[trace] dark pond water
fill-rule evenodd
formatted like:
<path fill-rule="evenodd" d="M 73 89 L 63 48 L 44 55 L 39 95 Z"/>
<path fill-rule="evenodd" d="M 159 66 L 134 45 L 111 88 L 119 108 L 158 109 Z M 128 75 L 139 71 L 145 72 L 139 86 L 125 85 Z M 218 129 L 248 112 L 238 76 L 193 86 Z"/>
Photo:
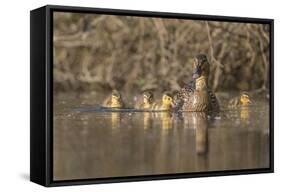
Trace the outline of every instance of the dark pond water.
<path fill-rule="evenodd" d="M 163 112 L 96 112 L 79 109 L 87 109 L 100 101 L 99 97 L 90 97 L 70 95 L 57 95 L 54 100 L 54 180 L 82 179 L 139 175 L 147 175 L 191 172 L 248 169 L 269 167 L 269 106 L 267 100 L 257 100 L 253 106 L 247 108 L 232 110 L 223 110 L 218 117 L 212 117 L 204 113 L 185 113 L 179 114 Z"/>

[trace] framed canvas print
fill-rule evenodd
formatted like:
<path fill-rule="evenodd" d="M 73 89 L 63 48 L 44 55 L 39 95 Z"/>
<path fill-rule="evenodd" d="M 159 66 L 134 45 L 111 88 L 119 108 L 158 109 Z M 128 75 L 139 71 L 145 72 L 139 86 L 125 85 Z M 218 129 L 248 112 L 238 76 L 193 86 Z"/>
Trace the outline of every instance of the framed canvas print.
<path fill-rule="evenodd" d="M 57 6 L 49 5 L 31 11 L 31 26 L 30 30 L 31 50 L 31 92 L 30 181 L 46 186 L 51 186 L 181 178 L 273 172 L 273 19 L 266 19 L 170 13 Z"/>

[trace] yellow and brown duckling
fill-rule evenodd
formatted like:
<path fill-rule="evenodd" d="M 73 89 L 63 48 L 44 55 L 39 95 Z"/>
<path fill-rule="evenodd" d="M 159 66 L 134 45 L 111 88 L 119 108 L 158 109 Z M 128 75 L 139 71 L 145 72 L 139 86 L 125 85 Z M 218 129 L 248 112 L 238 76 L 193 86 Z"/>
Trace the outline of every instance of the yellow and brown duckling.
<path fill-rule="evenodd" d="M 116 90 L 113 90 L 110 96 L 108 97 L 104 100 L 103 105 L 104 107 L 119 108 L 124 108 L 124 106 L 125 106 L 123 101 L 122 98 L 121 94 Z"/>
<path fill-rule="evenodd" d="M 228 106 L 230 108 L 245 107 L 250 105 L 252 103 L 248 94 L 249 93 L 244 92 L 238 97 L 233 98 L 229 101 Z"/>
<path fill-rule="evenodd" d="M 136 108 L 139 109 L 147 109 L 145 110 L 153 109 L 155 107 L 156 103 L 154 102 L 154 98 L 153 93 L 149 91 L 145 91 L 143 94 L 143 100 L 140 104 L 136 105 Z"/>
<path fill-rule="evenodd" d="M 217 99 L 215 95 L 212 91 L 208 86 L 208 82 L 210 67 L 210 65 L 205 54 L 200 54 L 195 57 L 193 65 L 194 70 L 193 75 L 193 81 L 192 81 L 183 88 L 181 90 L 178 95 L 179 100 L 176 105 L 176 106 L 179 110 L 186 111 L 213 111 L 218 112 L 219 110 L 219 104 Z M 180 103 L 181 101 L 181 104 L 177 104 Z"/>
<path fill-rule="evenodd" d="M 174 108 L 174 104 L 172 95 L 169 93 L 164 93 L 162 97 L 162 99 L 160 103 L 159 104 L 155 104 L 153 108 L 154 110 L 169 111 L 173 109 Z"/>

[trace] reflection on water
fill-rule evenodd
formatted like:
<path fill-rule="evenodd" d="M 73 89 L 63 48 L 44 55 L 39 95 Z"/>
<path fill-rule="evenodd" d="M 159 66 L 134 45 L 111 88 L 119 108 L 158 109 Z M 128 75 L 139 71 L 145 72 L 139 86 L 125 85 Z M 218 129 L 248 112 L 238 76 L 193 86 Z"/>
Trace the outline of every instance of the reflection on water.
<path fill-rule="evenodd" d="M 245 120 L 246 122 L 249 118 L 249 107 L 245 106 L 246 107 L 242 107 L 240 110 L 239 108 L 240 112 L 240 116 L 241 120 Z"/>
<path fill-rule="evenodd" d="M 72 109 L 91 104 L 91 98 L 72 96 L 56 96 L 54 106 L 54 180 L 81 179 L 122 176 L 143 175 L 222 170 L 231 170 L 269 167 L 269 108 L 267 100 L 256 102 L 255 106 L 233 110 L 225 110 L 218 116 L 211 116 L 205 113 L 185 113 L 151 112 L 81 112 Z"/>

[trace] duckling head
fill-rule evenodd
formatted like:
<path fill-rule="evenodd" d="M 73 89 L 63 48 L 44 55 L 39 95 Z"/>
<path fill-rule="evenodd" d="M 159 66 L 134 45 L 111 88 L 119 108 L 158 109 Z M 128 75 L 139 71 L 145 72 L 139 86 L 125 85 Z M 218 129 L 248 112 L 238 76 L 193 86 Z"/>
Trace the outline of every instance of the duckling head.
<path fill-rule="evenodd" d="M 112 108 L 113 107 L 120 107 L 121 105 L 122 98 L 120 93 L 116 90 L 113 90 L 111 97 Z"/>
<path fill-rule="evenodd" d="M 242 106 L 246 106 L 252 103 L 250 99 L 248 94 L 246 93 L 242 93 L 240 97 L 240 101 L 242 105 Z"/>
<path fill-rule="evenodd" d="M 147 91 L 143 93 L 143 103 L 146 104 L 150 104 L 152 102 L 153 98 L 153 96 L 152 92 L 148 91 Z"/>
<path fill-rule="evenodd" d="M 193 69 L 194 67 L 193 75 L 193 79 L 196 79 L 202 76 L 205 76 L 207 79 L 209 75 L 209 71 L 210 65 L 208 61 L 207 56 L 204 54 L 200 54 L 198 55 L 194 58 Z"/>
<path fill-rule="evenodd" d="M 167 93 L 164 93 L 162 97 L 162 105 L 166 108 L 170 108 L 174 106 L 173 98 L 171 94 Z"/>

